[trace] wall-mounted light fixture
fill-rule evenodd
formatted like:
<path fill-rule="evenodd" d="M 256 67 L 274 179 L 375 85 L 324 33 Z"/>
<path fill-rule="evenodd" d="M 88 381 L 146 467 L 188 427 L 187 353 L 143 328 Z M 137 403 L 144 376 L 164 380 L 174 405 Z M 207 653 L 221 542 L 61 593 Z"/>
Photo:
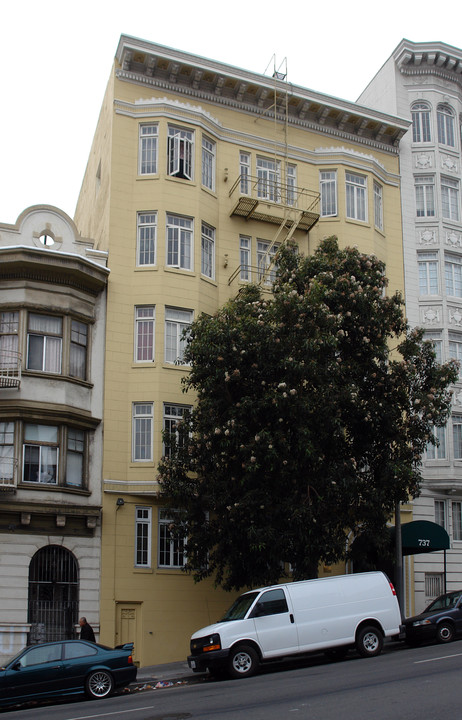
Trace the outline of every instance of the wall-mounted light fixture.
<path fill-rule="evenodd" d="M 120 507 L 124 505 L 125 503 L 124 499 L 120 497 L 118 497 L 116 503 L 117 507 Z"/>

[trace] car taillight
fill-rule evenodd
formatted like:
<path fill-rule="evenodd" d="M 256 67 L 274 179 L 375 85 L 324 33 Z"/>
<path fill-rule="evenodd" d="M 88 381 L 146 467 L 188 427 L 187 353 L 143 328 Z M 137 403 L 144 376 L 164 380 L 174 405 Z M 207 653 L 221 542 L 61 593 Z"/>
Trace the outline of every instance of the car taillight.
<path fill-rule="evenodd" d="M 393 595 L 396 596 L 396 591 L 392 583 L 390 582 L 389 581 L 390 588 L 392 592 Z"/>
<path fill-rule="evenodd" d="M 133 659 L 132 655 L 129 655 L 128 658 L 128 664 L 133 664 Z"/>

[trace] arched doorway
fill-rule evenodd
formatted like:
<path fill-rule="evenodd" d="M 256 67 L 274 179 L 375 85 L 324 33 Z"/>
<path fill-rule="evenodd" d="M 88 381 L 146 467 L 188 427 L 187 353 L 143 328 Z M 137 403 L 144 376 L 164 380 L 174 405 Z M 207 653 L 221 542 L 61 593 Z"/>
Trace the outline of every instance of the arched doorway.
<path fill-rule="evenodd" d="M 28 621 L 31 625 L 30 644 L 74 638 L 74 627 L 78 620 L 79 573 L 77 560 L 69 550 L 60 546 L 50 545 L 42 548 L 33 556 L 29 569 Z"/>

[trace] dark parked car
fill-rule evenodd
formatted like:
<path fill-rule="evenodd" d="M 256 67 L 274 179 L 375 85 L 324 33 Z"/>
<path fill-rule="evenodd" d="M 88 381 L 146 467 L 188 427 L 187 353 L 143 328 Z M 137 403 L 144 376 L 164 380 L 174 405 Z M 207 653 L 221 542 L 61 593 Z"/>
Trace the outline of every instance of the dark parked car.
<path fill-rule="evenodd" d="M 60 642 L 45 643 L 25 648 L 0 668 L 0 705 L 19 703 L 71 694 L 85 693 L 91 698 L 105 698 L 117 688 L 126 686 L 136 679 L 137 669 L 132 660 L 133 642 L 112 649 L 101 645 L 79 640 L 69 640 Z"/>
<path fill-rule="evenodd" d="M 411 645 L 417 645 L 428 640 L 436 640 L 441 643 L 447 643 L 452 641 L 458 633 L 462 632 L 462 589 L 444 594 L 435 599 L 423 612 L 418 615 L 408 618 L 404 621 L 406 642 Z"/>

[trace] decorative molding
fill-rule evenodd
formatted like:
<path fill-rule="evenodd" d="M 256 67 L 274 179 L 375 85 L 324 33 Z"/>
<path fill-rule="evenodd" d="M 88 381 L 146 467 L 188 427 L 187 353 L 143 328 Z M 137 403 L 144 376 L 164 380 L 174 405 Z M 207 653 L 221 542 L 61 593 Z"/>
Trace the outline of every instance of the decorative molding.
<path fill-rule="evenodd" d="M 438 244 L 438 234 L 436 228 L 423 228 L 418 230 L 418 243 L 422 246 L 429 246 Z"/>
<path fill-rule="evenodd" d="M 415 167 L 418 169 L 427 169 L 433 167 L 433 154 L 429 153 L 421 153 L 423 152 L 415 154 Z"/>
<path fill-rule="evenodd" d="M 462 308 L 448 308 L 449 324 L 459 328 L 462 327 Z"/>
<path fill-rule="evenodd" d="M 458 173 L 459 166 L 457 160 L 453 156 L 449 155 L 441 155 L 441 167 L 444 171 L 448 171 L 454 173 Z"/>
<path fill-rule="evenodd" d="M 439 326 L 441 323 L 441 307 L 438 306 L 434 307 L 427 307 L 429 306 L 421 308 L 421 321 L 423 325 L 430 326 Z"/>
<path fill-rule="evenodd" d="M 446 230 L 445 240 L 445 244 L 451 247 L 456 248 L 462 247 L 462 233 L 454 230 Z"/>

